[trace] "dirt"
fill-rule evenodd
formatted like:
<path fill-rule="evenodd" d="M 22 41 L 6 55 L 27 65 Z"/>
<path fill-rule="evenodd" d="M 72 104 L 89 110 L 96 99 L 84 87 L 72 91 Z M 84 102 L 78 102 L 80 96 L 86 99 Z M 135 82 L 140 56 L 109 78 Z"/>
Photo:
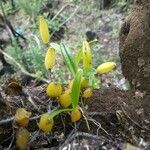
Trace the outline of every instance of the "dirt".
<path fill-rule="evenodd" d="M 149 100 L 150 96 L 148 95 L 143 98 L 140 98 L 136 96 L 134 92 L 130 91 L 124 91 L 120 90 L 113 88 L 115 89 L 105 89 L 103 92 L 95 91 L 93 99 L 88 101 L 87 103 L 88 107 L 88 111 L 93 112 L 99 112 L 103 114 L 97 117 L 98 122 L 101 122 L 105 124 L 103 125 L 102 125 L 105 129 L 109 131 L 108 133 L 111 134 L 112 132 L 113 136 L 119 137 L 123 137 L 122 132 L 126 137 L 124 138 L 130 138 L 133 140 L 131 136 L 133 136 L 131 132 L 130 131 L 131 127 L 135 128 L 134 134 L 142 137 L 144 133 L 142 130 L 144 129 L 144 125 L 146 128 L 147 121 L 150 117 L 150 109 L 149 111 L 150 104 Z M 148 135 L 146 130 L 145 135 L 145 136 L 148 140 L 150 137 L 150 135 Z"/>
<path fill-rule="evenodd" d="M 1 92 L 1 96 L 0 125 L 0 146 L 4 149 L 10 145 L 11 149 L 15 149 L 15 134 L 19 126 L 13 122 L 12 118 L 15 114 L 16 109 L 20 107 L 24 107 L 28 110 L 30 110 L 33 114 L 29 126 L 27 128 L 30 132 L 32 136 L 29 143 L 29 148 L 45 148 L 58 149 L 58 147 L 64 147 L 77 142 L 80 143 L 85 144 L 89 143 L 89 147 L 94 140 L 94 149 L 105 146 L 119 148 L 123 147 L 123 143 L 129 142 L 137 146 L 142 148 L 146 148 L 148 144 L 150 137 L 150 131 L 149 127 L 150 121 L 150 112 L 149 108 L 150 106 L 149 95 L 145 95 L 144 98 L 137 96 L 134 92 L 130 91 L 125 91 L 114 88 L 105 89 L 99 90 L 95 90 L 92 98 L 88 100 L 83 104 L 81 103 L 82 108 L 85 118 L 84 117 L 75 125 L 70 122 L 70 118 L 69 113 L 65 113 L 60 115 L 55 118 L 55 126 L 51 134 L 46 135 L 39 131 L 37 124 L 40 114 L 46 112 L 51 109 L 59 108 L 59 106 L 56 102 L 49 99 L 46 95 L 44 91 L 45 85 L 34 87 L 35 88 L 27 87 L 22 87 L 22 94 L 15 93 L 12 95 L 4 93 L 4 88 Z M 38 109 L 29 101 L 28 96 L 31 96 L 32 100 Z M 8 122 L 1 122 L 7 119 L 11 119 Z M 90 130 L 87 129 L 87 124 L 89 124 Z M 84 122 L 86 117 L 87 122 Z M 98 140 L 96 143 L 96 139 Z"/>

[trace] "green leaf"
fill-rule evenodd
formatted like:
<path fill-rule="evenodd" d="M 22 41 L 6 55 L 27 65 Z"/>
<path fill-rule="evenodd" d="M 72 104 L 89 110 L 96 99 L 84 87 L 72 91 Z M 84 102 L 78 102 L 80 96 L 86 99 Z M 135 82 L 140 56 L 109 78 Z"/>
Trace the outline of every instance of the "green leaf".
<path fill-rule="evenodd" d="M 78 65 L 80 61 L 82 58 L 82 49 L 79 49 L 77 54 L 75 58 L 76 65 Z"/>
<path fill-rule="evenodd" d="M 74 77 L 77 71 L 77 67 L 75 62 L 68 48 L 68 47 L 63 44 L 60 45 L 62 55 L 65 63 L 69 70 L 73 75 Z"/>
<path fill-rule="evenodd" d="M 89 83 L 88 83 L 91 88 L 94 88 L 95 87 L 96 79 L 94 75 L 95 74 L 93 74 L 89 76 Z"/>
<path fill-rule="evenodd" d="M 60 52 L 60 45 L 56 43 L 51 42 L 50 45 L 50 46 L 59 52 Z"/>
<path fill-rule="evenodd" d="M 95 40 L 90 41 L 89 44 L 93 44 L 94 42 L 98 42 L 98 39 L 93 39 Z"/>
<path fill-rule="evenodd" d="M 85 77 L 86 75 L 88 77 L 92 75 L 96 74 L 96 70 L 94 68 L 90 68 L 85 70 L 84 71 L 83 73 Z"/>
<path fill-rule="evenodd" d="M 79 70 L 75 76 L 74 81 L 73 79 L 72 93 L 71 91 L 72 105 L 74 111 L 76 108 L 77 108 L 80 94 L 81 82 L 82 77 L 83 75 L 83 71 L 81 70 Z"/>
<path fill-rule="evenodd" d="M 73 109 L 62 109 L 58 110 L 56 109 L 53 111 L 48 113 L 50 118 L 53 118 L 59 114 L 63 112 L 73 111 L 71 110 Z"/>

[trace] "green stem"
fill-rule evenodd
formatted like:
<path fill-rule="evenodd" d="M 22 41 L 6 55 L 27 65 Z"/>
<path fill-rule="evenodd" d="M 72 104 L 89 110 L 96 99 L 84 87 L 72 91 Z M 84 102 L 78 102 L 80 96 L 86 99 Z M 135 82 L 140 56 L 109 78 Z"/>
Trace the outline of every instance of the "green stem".
<path fill-rule="evenodd" d="M 74 110 L 72 109 L 62 109 L 60 110 L 55 110 L 49 113 L 49 117 L 52 118 L 53 118 L 59 114 L 63 112 L 66 112 Z"/>

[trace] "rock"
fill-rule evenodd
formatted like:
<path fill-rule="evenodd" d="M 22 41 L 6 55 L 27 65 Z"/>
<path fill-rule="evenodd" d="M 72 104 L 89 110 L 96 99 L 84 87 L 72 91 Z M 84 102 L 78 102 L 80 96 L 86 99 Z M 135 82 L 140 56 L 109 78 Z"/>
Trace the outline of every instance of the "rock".
<path fill-rule="evenodd" d="M 134 146 L 129 143 L 126 143 L 123 145 L 124 149 L 125 150 L 142 150 L 139 148 Z"/>
<path fill-rule="evenodd" d="M 127 80 L 131 83 L 131 87 L 135 89 L 137 89 L 141 91 L 145 91 L 146 93 L 150 93 L 150 42 L 150 0 L 137 0 L 135 6 L 129 16 L 123 24 L 120 33 L 120 39 L 119 52 L 121 60 L 123 74 Z"/>
<path fill-rule="evenodd" d="M 96 33 L 92 31 L 88 30 L 87 32 L 86 30 L 86 35 L 87 41 L 93 41 L 96 37 Z"/>

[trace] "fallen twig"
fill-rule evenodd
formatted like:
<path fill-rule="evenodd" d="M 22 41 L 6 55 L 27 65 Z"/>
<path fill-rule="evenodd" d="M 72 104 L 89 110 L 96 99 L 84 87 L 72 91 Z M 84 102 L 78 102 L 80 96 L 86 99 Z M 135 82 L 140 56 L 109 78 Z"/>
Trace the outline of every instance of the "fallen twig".
<path fill-rule="evenodd" d="M 65 24 L 75 15 L 78 9 L 78 6 L 71 15 L 61 24 L 60 24 L 59 28 L 63 26 Z"/>
<path fill-rule="evenodd" d="M 122 111 L 127 118 L 138 127 L 141 129 L 145 130 L 150 131 L 150 129 L 149 129 L 145 127 L 140 126 L 140 124 L 139 124 L 130 117 L 125 110 L 121 104 L 122 103 L 119 103 L 120 107 L 121 107 Z M 123 100 L 122 102 L 121 98 L 118 99 L 123 103 Z"/>
<path fill-rule="evenodd" d="M 78 9 L 78 6 L 74 11 L 64 22 L 60 24 L 59 28 L 60 28 L 64 25 L 74 16 Z M 54 30 L 51 34 L 51 37 L 55 32 Z"/>
<path fill-rule="evenodd" d="M 57 17 L 65 8 L 69 6 L 68 4 L 66 5 L 64 5 L 56 14 L 51 20 L 52 21 L 54 21 Z"/>
<path fill-rule="evenodd" d="M 12 122 L 14 118 L 15 117 L 10 117 L 12 118 L 5 119 L 0 121 L 0 125 L 6 124 Z"/>
<path fill-rule="evenodd" d="M 7 29 L 9 34 L 11 38 L 16 37 L 18 37 L 16 36 L 23 38 L 21 39 L 26 40 L 26 38 L 22 35 L 15 31 L 13 27 L 9 21 L 8 20 L 6 16 L 2 2 L 1 0 L 0 2 L 0 7 L 2 11 L 2 15 L 0 15 L 0 17 L 4 23 L 6 28 Z"/>
<path fill-rule="evenodd" d="M 111 136 L 101 125 L 99 122 L 92 118 L 88 118 L 89 121 L 91 121 L 98 127 L 108 135 Z"/>
<path fill-rule="evenodd" d="M 120 103 L 120 106 L 122 110 L 126 117 L 138 127 L 141 129 L 143 129 L 149 131 L 150 131 L 150 129 L 149 129 L 145 127 L 140 126 L 139 124 L 130 117 Z"/>
<path fill-rule="evenodd" d="M 88 130 L 90 131 L 90 128 L 87 117 L 86 116 L 84 113 L 84 112 L 81 107 L 80 110 L 82 113 L 82 115 L 85 120 Z"/>
<path fill-rule="evenodd" d="M 75 138 L 79 137 L 83 137 L 90 138 L 96 140 L 101 140 L 105 138 L 103 136 L 99 136 L 92 134 L 84 132 L 78 132 L 74 133 L 74 130 L 72 134 L 72 131 L 69 137 L 68 135 L 68 138 L 66 140 L 63 144 L 63 145 L 59 147 L 59 150 L 61 150 L 67 145 L 71 143 Z"/>
<path fill-rule="evenodd" d="M 102 112 L 87 112 L 87 115 L 92 116 L 96 116 L 94 115 L 100 116 L 104 116 L 108 113 Z"/>
<path fill-rule="evenodd" d="M 10 60 L 12 61 L 20 68 L 21 72 L 31 77 L 39 80 L 44 82 L 48 83 L 50 82 L 46 79 L 42 77 L 39 77 L 35 74 L 30 73 L 24 68 L 12 57 L 6 53 L 2 50 L 0 48 L 0 52 Z"/>
<path fill-rule="evenodd" d="M 6 124 L 13 122 L 14 118 L 15 117 L 10 117 L 12 118 L 5 119 L 0 121 L 0 126 Z M 31 121 L 36 120 L 40 118 L 40 115 L 36 116 L 34 116 L 28 119 Z"/>
<path fill-rule="evenodd" d="M 12 145 L 14 141 L 15 135 L 14 127 L 13 126 L 12 138 L 10 143 L 7 149 L 5 150 L 10 150 Z"/>

